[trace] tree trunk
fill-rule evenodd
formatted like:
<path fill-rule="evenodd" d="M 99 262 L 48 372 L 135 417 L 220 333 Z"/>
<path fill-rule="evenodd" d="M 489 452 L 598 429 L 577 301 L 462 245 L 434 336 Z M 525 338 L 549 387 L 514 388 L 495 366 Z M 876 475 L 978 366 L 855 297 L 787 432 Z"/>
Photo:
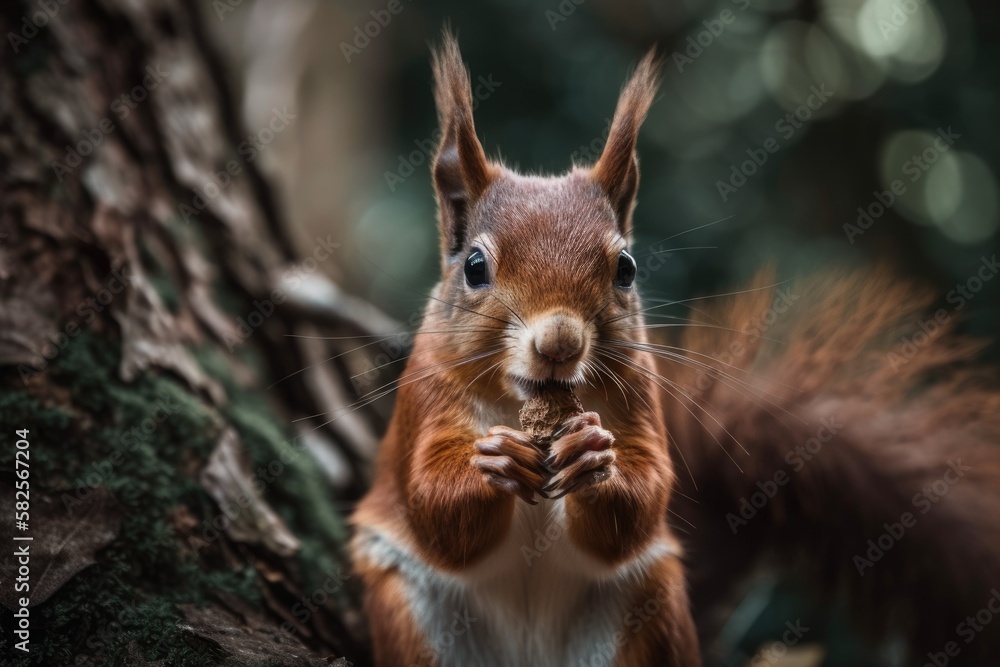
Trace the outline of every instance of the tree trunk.
<path fill-rule="evenodd" d="M 342 549 L 347 509 L 363 489 L 382 414 L 353 407 L 349 369 L 337 355 L 340 343 L 319 337 L 371 336 L 392 329 L 390 318 L 340 292 L 316 267 L 339 258 L 335 238 L 318 239 L 312 256 L 296 261 L 275 200 L 254 162 L 271 137 L 294 121 L 294 110 L 277 109 L 266 127 L 243 133 L 192 2 L 180 0 L 43 0 L 37 3 L 7 2 L 0 9 L 5 52 L 0 58 L 0 482 L 3 533 L 0 566 L 3 664 L 319 665 L 341 656 L 365 664 L 364 631 Z M 29 545 L 28 588 L 15 593 L 14 580 L 23 573 L 12 553 Z M 31 495 L 19 506 L 15 486 Z"/>

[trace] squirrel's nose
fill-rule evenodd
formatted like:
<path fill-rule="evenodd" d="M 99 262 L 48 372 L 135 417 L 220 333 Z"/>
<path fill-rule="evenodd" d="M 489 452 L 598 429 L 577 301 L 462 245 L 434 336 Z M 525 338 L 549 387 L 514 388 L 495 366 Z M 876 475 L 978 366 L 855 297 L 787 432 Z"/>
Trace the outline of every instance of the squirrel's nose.
<path fill-rule="evenodd" d="M 563 314 L 556 314 L 539 321 L 535 326 L 534 340 L 535 348 L 539 355 L 553 362 L 562 363 L 579 356 L 584 346 L 584 338 L 583 323 L 577 319 Z"/>

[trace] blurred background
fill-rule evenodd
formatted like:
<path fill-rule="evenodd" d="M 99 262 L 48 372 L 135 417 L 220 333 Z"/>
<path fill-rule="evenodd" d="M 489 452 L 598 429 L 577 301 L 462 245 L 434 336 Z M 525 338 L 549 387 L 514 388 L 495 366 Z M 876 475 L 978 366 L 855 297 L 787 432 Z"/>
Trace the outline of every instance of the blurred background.
<path fill-rule="evenodd" d="M 203 3 L 206 19 L 227 62 L 248 130 L 264 129 L 276 108 L 294 110 L 297 117 L 261 151 L 261 163 L 275 184 L 305 254 L 322 234 L 354 248 L 352 263 L 324 266 L 344 285 L 405 320 L 420 307 L 420 297 L 400 285 L 432 286 L 437 272 L 434 204 L 428 168 L 436 126 L 427 51 L 448 21 L 457 32 L 477 91 L 476 125 L 487 153 L 527 172 L 554 173 L 598 156 L 621 84 L 638 58 L 654 44 L 665 54 L 663 89 L 640 136 L 641 182 L 635 249 L 708 248 L 678 251 L 641 273 L 645 294 L 679 299 L 734 285 L 772 257 L 784 272 L 808 271 L 827 263 L 890 262 L 947 290 L 975 275 L 982 258 L 997 251 L 1000 138 L 994 129 L 1000 102 L 996 73 L 998 44 L 997 4 L 986 0 L 945 2 L 918 0 L 767 0 L 671 1 L 544 0 L 396 2 L 242 1 Z M 986 282 L 972 304 L 970 327 L 994 332 L 1000 281 Z M 660 240 L 705 225 L 664 243 Z"/>
<path fill-rule="evenodd" d="M 991 1 L 861 0 L 624 0 L 459 0 L 284 1 L 223 0 L 202 5 L 207 26 L 226 64 L 246 129 L 259 139 L 275 115 L 283 112 L 291 122 L 258 144 L 260 165 L 273 182 L 304 257 L 327 237 L 347 248 L 344 262 L 322 264 L 336 282 L 404 321 L 413 321 L 436 278 L 438 259 L 429 163 L 436 136 L 427 51 L 448 21 L 457 32 L 474 81 L 477 131 L 488 153 L 525 172 L 554 173 L 598 157 L 620 87 L 633 64 L 653 44 L 664 54 L 664 85 L 639 138 L 642 176 L 636 222 L 641 288 L 647 297 L 677 299 L 723 291 L 744 280 L 766 261 L 775 260 L 782 275 L 804 273 L 829 264 L 888 263 L 937 287 L 943 295 L 961 285 L 965 331 L 995 335 L 1000 314 L 1000 283 L 984 268 L 997 251 L 1000 220 L 1000 139 L 995 129 L 1000 107 L 997 4 Z M 836 610 L 815 608 L 797 596 L 797 585 L 781 578 L 760 580 L 738 601 L 709 664 L 897 665 L 891 645 L 861 647 Z M 791 645 L 785 624 L 800 619 L 812 630 Z"/>

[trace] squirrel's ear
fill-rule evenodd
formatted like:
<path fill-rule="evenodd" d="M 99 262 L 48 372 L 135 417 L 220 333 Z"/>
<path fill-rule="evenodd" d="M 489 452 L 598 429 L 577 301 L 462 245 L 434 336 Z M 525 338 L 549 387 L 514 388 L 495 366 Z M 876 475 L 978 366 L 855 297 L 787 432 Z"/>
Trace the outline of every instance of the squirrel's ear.
<path fill-rule="evenodd" d="M 607 141 L 601 156 L 592 169 L 592 175 L 609 198 L 616 214 L 621 232 L 627 236 L 631 231 L 631 213 L 638 186 L 639 175 L 636 145 L 638 132 L 658 89 L 662 62 L 654 48 L 641 60 L 634 73 L 622 90 L 611 125 Z"/>
<path fill-rule="evenodd" d="M 433 179 L 438 201 L 442 254 L 446 260 L 463 248 L 467 227 L 467 214 L 472 205 L 484 192 L 494 176 L 494 172 L 476 135 L 473 119 L 473 98 L 468 72 L 462 60 L 457 41 L 446 29 L 441 47 L 433 51 L 432 60 L 435 85 L 434 92 L 441 133 L 441 138 L 433 164 Z"/>

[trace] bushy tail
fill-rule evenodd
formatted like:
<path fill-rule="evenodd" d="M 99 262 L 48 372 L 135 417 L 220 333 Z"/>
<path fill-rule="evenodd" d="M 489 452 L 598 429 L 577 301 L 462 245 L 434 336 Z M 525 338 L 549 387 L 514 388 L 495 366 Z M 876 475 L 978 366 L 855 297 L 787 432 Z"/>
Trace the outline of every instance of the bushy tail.
<path fill-rule="evenodd" d="M 705 641 L 717 627 L 719 613 L 746 577 L 761 567 L 793 568 L 813 583 L 823 602 L 847 601 L 859 628 L 878 639 L 892 633 L 909 643 L 908 665 L 936 664 L 960 665 L 1000 665 L 1000 520 L 1000 394 L 994 372 L 975 363 L 984 344 L 955 334 L 956 303 L 937 304 L 934 293 L 894 279 L 888 270 L 842 274 L 777 288 L 766 271 L 751 289 L 728 298 L 701 301 L 692 310 L 693 323 L 664 353 L 660 372 L 668 381 L 665 405 L 678 485 L 671 506 L 671 522 L 686 536 L 693 604 Z"/>

